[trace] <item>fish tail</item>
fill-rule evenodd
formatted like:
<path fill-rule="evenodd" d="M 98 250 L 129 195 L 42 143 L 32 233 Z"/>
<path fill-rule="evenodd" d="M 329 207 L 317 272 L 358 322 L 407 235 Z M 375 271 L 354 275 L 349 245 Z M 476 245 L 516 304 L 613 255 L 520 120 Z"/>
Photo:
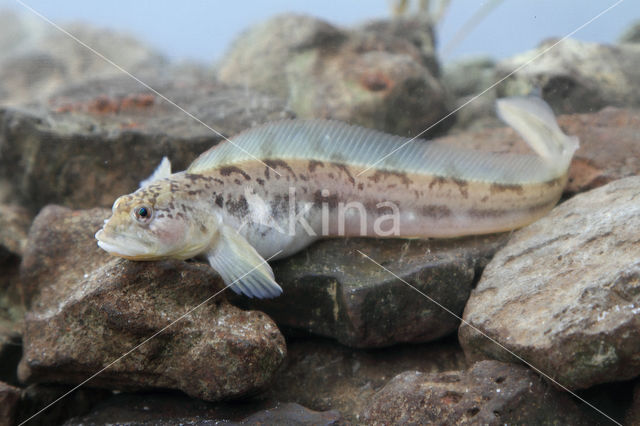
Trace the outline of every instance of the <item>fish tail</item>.
<path fill-rule="evenodd" d="M 530 147 L 552 167 L 563 174 L 568 169 L 572 156 L 579 146 L 579 141 L 577 137 L 564 134 L 558 125 L 553 112 L 548 104 L 539 97 L 531 96 L 512 97 L 497 99 L 496 108 L 498 116 L 520 134 Z"/>

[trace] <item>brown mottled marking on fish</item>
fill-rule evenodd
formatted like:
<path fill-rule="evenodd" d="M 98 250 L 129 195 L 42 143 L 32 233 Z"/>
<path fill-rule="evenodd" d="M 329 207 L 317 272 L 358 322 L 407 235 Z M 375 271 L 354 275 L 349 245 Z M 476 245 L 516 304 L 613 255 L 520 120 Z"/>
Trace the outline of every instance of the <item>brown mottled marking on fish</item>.
<path fill-rule="evenodd" d="M 314 202 L 317 206 L 321 206 L 324 202 L 331 208 L 336 208 L 340 200 L 338 194 L 330 194 L 327 196 L 323 196 L 321 190 L 314 191 Z"/>
<path fill-rule="evenodd" d="M 434 189 L 432 188 L 436 185 L 441 186 L 446 183 L 447 179 L 443 177 L 439 176 L 435 176 L 431 181 L 429 184 L 429 189 Z"/>
<path fill-rule="evenodd" d="M 325 167 L 323 162 L 322 161 L 310 160 L 308 163 L 308 169 L 310 173 L 314 173 L 317 167 Z"/>
<path fill-rule="evenodd" d="M 243 218 L 249 213 L 249 206 L 245 196 L 244 195 L 240 195 L 237 200 L 230 198 L 227 200 L 226 204 L 230 213 Z"/>
<path fill-rule="evenodd" d="M 236 166 L 224 166 L 219 169 L 219 171 L 220 175 L 225 176 L 225 177 L 230 175 L 233 173 L 237 173 L 243 176 L 245 180 L 249 181 L 252 178 L 247 173 L 238 167 Z"/>
<path fill-rule="evenodd" d="M 402 172 L 393 171 L 385 170 L 376 170 L 374 174 L 368 177 L 368 179 L 378 184 L 380 180 L 389 178 L 390 177 L 396 177 L 400 179 L 403 185 L 405 185 L 407 188 L 413 183 L 411 179 L 409 179 L 406 173 Z"/>
<path fill-rule="evenodd" d="M 286 169 L 294 179 L 297 179 L 296 175 L 294 171 L 289 165 L 286 161 L 279 159 L 265 159 L 264 162 L 265 164 L 275 170 L 279 167 Z"/>
<path fill-rule="evenodd" d="M 235 180 L 234 178 L 234 182 L 236 185 L 240 185 L 242 184 L 242 180 L 241 182 L 240 180 L 236 178 Z"/>
<path fill-rule="evenodd" d="M 424 205 L 420 210 L 421 214 L 428 217 L 435 219 L 441 219 L 445 217 L 451 216 L 452 213 L 450 208 L 444 205 Z"/>
<path fill-rule="evenodd" d="M 222 208 L 224 203 L 223 204 L 224 200 L 222 196 L 223 195 L 218 194 L 215 198 L 215 204 Z"/>
<path fill-rule="evenodd" d="M 468 188 L 468 182 L 464 180 L 453 178 L 451 180 L 458 188 L 460 192 L 460 193 L 465 199 L 469 197 Z"/>
<path fill-rule="evenodd" d="M 497 193 L 510 191 L 514 192 L 519 195 L 523 194 L 524 190 L 523 186 L 519 184 L 512 184 L 492 183 L 489 188 L 492 195 Z"/>
<path fill-rule="evenodd" d="M 256 178 L 256 181 L 259 185 L 264 186 L 265 182 L 265 180 L 261 178 Z"/>
<path fill-rule="evenodd" d="M 352 185 L 355 185 L 355 180 L 351 173 L 346 165 L 338 163 L 333 163 L 333 167 L 337 168 L 343 172 L 347 177 L 349 181 Z"/>

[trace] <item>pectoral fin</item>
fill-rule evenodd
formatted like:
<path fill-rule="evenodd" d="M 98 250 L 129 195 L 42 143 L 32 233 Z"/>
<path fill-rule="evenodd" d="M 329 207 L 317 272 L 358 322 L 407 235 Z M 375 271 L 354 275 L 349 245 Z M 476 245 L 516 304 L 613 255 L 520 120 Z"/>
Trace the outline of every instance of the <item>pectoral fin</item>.
<path fill-rule="evenodd" d="M 226 225 L 221 225 L 217 241 L 213 245 L 212 249 L 206 254 L 210 264 L 222 277 L 227 285 L 235 292 L 249 297 L 268 298 L 279 296 L 282 292 L 281 287 L 275 282 L 272 270 L 268 264 L 247 241 L 232 228 Z"/>

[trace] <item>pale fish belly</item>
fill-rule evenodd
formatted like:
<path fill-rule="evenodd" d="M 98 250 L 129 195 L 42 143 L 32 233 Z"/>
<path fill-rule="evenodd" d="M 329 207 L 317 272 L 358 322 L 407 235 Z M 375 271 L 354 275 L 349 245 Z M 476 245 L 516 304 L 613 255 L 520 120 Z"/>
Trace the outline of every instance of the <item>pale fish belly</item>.
<path fill-rule="evenodd" d="M 372 170 L 358 177 L 361 167 L 328 162 L 290 159 L 267 162 L 280 176 L 259 162 L 246 162 L 235 166 L 242 178 L 227 175 L 224 186 L 227 200 L 223 209 L 225 222 L 238 230 L 263 257 L 268 258 L 277 253 L 276 258 L 286 257 L 304 248 L 319 238 L 342 236 L 352 237 L 407 238 L 450 237 L 506 231 L 526 225 L 544 215 L 557 203 L 566 182 L 566 176 L 543 182 L 523 182 L 503 183 L 463 180 L 428 175 Z M 246 206 L 242 210 L 234 207 L 239 205 Z"/>

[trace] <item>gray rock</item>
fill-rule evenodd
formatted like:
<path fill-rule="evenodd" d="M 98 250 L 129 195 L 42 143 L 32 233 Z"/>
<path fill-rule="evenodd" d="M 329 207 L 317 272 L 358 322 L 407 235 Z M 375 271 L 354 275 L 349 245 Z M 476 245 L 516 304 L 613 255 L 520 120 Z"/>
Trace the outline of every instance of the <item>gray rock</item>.
<path fill-rule="evenodd" d="M 532 372 L 523 367 L 494 361 L 485 361 L 476 364 L 468 371 L 454 371 L 442 373 L 426 374 L 415 371 L 407 371 L 395 377 L 381 390 L 372 397 L 369 405 L 363 414 L 366 424 L 483 424 L 490 425 L 513 424 L 588 424 L 585 418 L 568 395 L 555 390 Z"/>
<path fill-rule="evenodd" d="M 0 381 L 0 426 L 10 426 L 15 423 L 18 409 L 18 405 L 20 398 L 20 389 L 14 387 Z"/>
<path fill-rule="evenodd" d="M 399 276 L 455 313 L 460 314 L 475 282 L 473 278 L 506 241 L 507 235 L 496 235 L 445 240 L 379 240 L 362 238 L 325 240 L 315 244 L 305 251 L 273 264 L 274 274 L 284 290 L 283 296 L 269 300 L 253 300 L 237 297 L 232 298 L 236 304 L 261 310 L 267 313 L 280 325 L 334 338 L 346 345 L 356 347 L 381 347 L 403 342 L 427 342 L 454 332 L 460 322 L 456 318 L 360 254 L 357 249 L 379 262 Z"/>
<path fill-rule="evenodd" d="M 512 356 L 466 324 L 471 324 L 570 389 L 587 388 L 595 384 L 630 379 L 640 374 L 640 361 L 637 355 L 640 351 L 640 293 L 637 286 L 640 273 L 640 240 L 636 231 L 640 226 L 640 177 L 632 177 L 613 182 L 600 188 L 578 195 L 557 207 L 546 217 L 514 233 L 508 245 L 498 252 L 486 268 L 478 285 L 472 293 L 464 312 L 465 321 L 459 329 L 459 339 L 469 359 L 491 358 L 512 361 Z"/>
<path fill-rule="evenodd" d="M 489 57 L 473 57 L 448 64 L 444 66 L 443 75 L 443 82 L 449 91 L 457 98 L 474 95 L 488 89 L 495 81 L 495 61 Z"/>
<path fill-rule="evenodd" d="M 288 359 L 264 397 L 269 401 L 291 401 L 319 411 L 335 409 L 351 424 L 361 424 L 364 420 L 361 415 L 369 399 L 393 377 L 405 370 L 417 370 L 427 373 L 434 373 L 465 368 L 465 360 L 461 349 L 454 339 L 442 340 L 436 343 L 413 345 L 399 345 L 385 349 L 369 350 L 349 349 L 330 340 L 317 339 L 294 339 L 288 343 Z"/>
<path fill-rule="evenodd" d="M 0 380 L 12 384 L 17 384 L 16 370 L 21 351 L 21 333 L 24 310 L 18 289 L 19 269 L 21 258 L 27 239 L 27 233 L 31 220 L 31 215 L 27 210 L 18 206 L 0 204 Z"/>
<path fill-rule="evenodd" d="M 232 404 L 217 404 L 187 398 L 183 395 L 164 393 L 144 393 L 130 394 L 124 393 L 112 397 L 96 406 L 90 413 L 67 420 L 64 424 L 68 426 L 77 425 L 127 424 L 168 426 L 177 424 L 204 425 L 224 424 L 228 425 L 251 424 L 323 425 L 338 424 L 342 417 L 334 411 L 322 412 L 313 411 L 294 403 L 279 403 L 275 404 L 251 401 Z"/>
<path fill-rule="evenodd" d="M 348 31 L 336 28 L 321 20 L 298 15 L 280 15 L 256 26 L 243 33 L 220 63 L 218 76 L 222 82 L 255 89 L 285 98 L 292 109 L 298 116 L 306 118 L 331 118 L 403 135 L 415 135 L 444 116 L 448 110 L 445 90 L 432 71 L 435 61 L 426 59 L 425 51 L 430 49 L 428 40 L 416 40 L 416 31 L 403 32 L 391 25 L 376 24 L 359 30 Z M 429 40 L 431 29 L 423 30 Z"/>
<path fill-rule="evenodd" d="M 55 205 L 44 209 L 34 221 L 21 269 L 24 296 L 29 308 L 24 325 L 24 353 L 19 369 L 19 378 L 28 382 L 80 383 L 177 319 L 222 288 L 222 282 L 208 265 L 176 261 L 152 262 L 133 262 L 111 257 L 97 247 L 93 235 L 110 213 L 106 208 L 75 212 Z M 218 297 L 193 312 L 109 367 L 90 382 L 92 386 L 114 389 L 169 388 L 182 390 L 189 395 L 208 400 L 238 397 L 256 392 L 266 386 L 286 354 L 284 339 L 273 322 L 261 312 L 243 312 Z"/>
<path fill-rule="evenodd" d="M 122 74 L 122 72 L 59 30 L 35 16 L 5 10 L 0 12 L 0 25 L 3 29 L 0 39 L 0 104 L 22 104 L 29 101 L 45 100 L 49 95 L 70 81 L 80 81 L 90 78 L 113 76 Z M 63 25 L 64 29 L 72 34 L 80 40 L 124 69 L 134 74 L 159 75 L 162 68 L 167 68 L 168 63 L 162 55 L 130 36 L 104 29 L 100 29 L 80 24 Z"/>
<path fill-rule="evenodd" d="M 165 155 L 170 158 L 175 170 L 182 170 L 200 154 L 222 140 L 220 136 L 126 76 L 68 86 L 51 97 L 47 105 L 30 109 L 0 108 L 0 178 L 10 183 L 13 196 L 18 202 L 35 212 L 48 203 L 56 203 L 75 208 L 110 207 L 116 198 L 137 188 L 139 182 L 149 176 Z M 232 89 L 216 83 L 183 76 L 184 80 L 155 80 L 150 82 L 154 88 L 217 131 L 229 137 L 254 125 L 292 116 L 284 110 L 283 102 L 271 97 L 256 94 L 240 89 Z"/>
<path fill-rule="evenodd" d="M 640 43 L 640 21 L 637 21 L 624 31 L 617 42 L 621 43 Z"/>
<path fill-rule="evenodd" d="M 594 112 L 606 106 L 640 107 L 640 44 L 624 44 L 612 46 L 567 39 L 541 56 L 542 52 L 550 47 L 557 40 L 550 40 L 533 50 L 502 61 L 496 67 L 496 80 L 505 76 L 525 63 L 529 63 L 498 86 L 498 96 L 506 96 L 527 94 L 536 89 L 540 89 L 543 97 L 557 112 L 569 113 L 580 112 Z"/>

